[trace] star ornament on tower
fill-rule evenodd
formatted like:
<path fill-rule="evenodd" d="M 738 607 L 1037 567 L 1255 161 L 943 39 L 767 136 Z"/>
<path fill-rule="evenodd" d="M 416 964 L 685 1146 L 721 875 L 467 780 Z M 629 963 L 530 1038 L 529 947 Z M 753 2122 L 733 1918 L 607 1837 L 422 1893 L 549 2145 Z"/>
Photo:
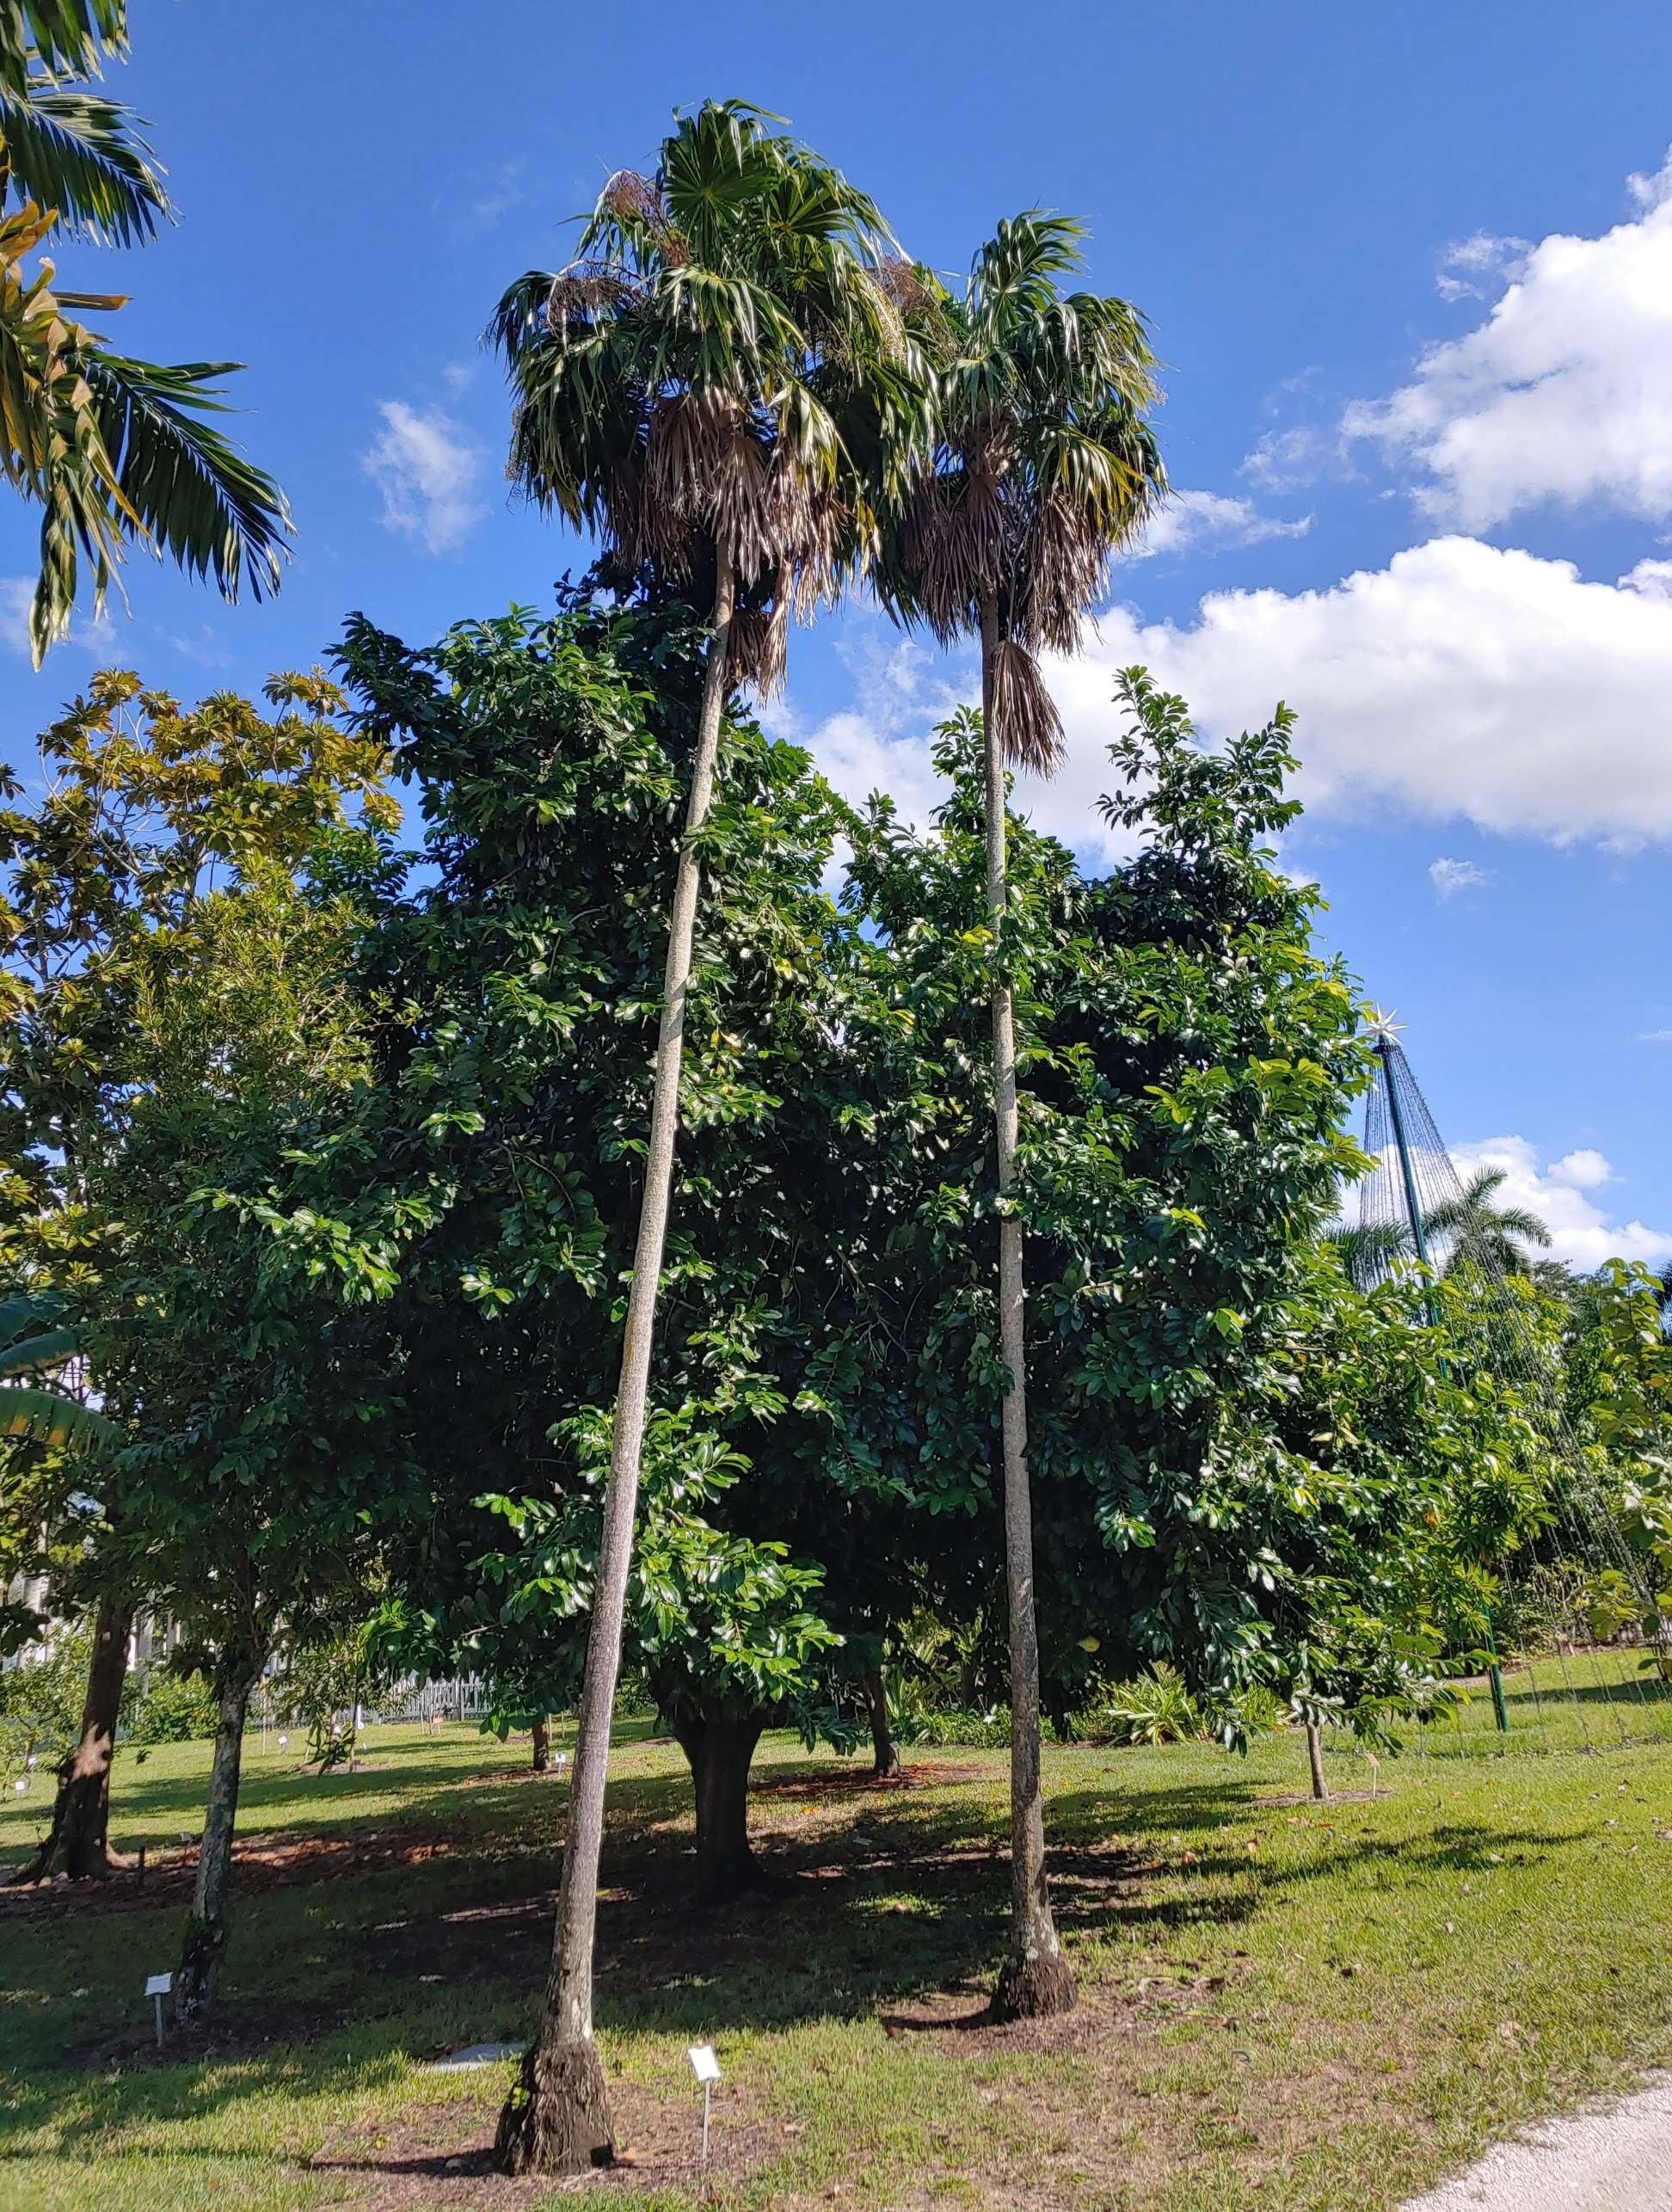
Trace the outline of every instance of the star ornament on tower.
<path fill-rule="evenodd" d="M 1376 1044 L 1395 1041 L 1404 1025 L 1398 1023 L 1392 1010 L 1386 1011 L 1373 1006 L 1369 1011 L 1370 1017 L 1366 1024 L 1365 1034 L 1368 1040 Z"/>

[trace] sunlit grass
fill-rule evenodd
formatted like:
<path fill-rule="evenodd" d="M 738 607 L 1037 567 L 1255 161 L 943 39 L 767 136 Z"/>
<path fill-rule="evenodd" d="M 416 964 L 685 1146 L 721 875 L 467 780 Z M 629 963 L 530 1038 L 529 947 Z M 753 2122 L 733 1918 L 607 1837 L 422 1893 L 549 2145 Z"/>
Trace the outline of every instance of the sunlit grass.
<path fill-rule="evenodd" d="M 637 1742 L 618 1754 L 602 1920 L 599 2021 L 631 2132 L 694 2146 L 698 2111 L 684 2046 L 715 2039 L 727 2074 L 716 2110 L 716 2203 L 735 2207 L 949 2205 L 1183 2208 L 1387 2206 L 1524 2118 L 1671 2055 L 1672 1751 L 1614 1743 L 1607 1699 L 1586 1714 L 1593 1753 L 1560 1748 L 1540 1668 L 1546 1728 L 1521 1721 L 1534 1686 L 1510 1673 L 1511 1733 L 1496 1740 L 1487 1698 L 1378 1769 L 1343 1746 L 1326 1758 L 1337 1803 L 1312 1806 L 1299 1744 L 1274 1737 L 1242 1760 L 1209 1748 L 1048 1750 L 1057 1908 L 1086 2001 L 1073 2028 L 1045 2037 L 924 2026 L 975 2014 L 1003 1943 L 1005 1758 L 990 1751 L 909 1754 L 936 1779 L 908 1791 L 825 1795 L 777 1786 L 833 1771 L 782 1737 L 762 1747 L 754 1826 L 779 1886 L 767 1900 L 705 1917 L 688 1907 L 688 1789 L 673 1748 Z M 144 2020 L 143 1975 L 174 1963 L 178 1905 L 0 1922 L 0 2061 L 6 2072 L 0 2203 L 28 2212 L 450 2202 L 444 2178 L 400 2178 L 416 2153 L 466 2153 L 489 2135 L 503 2077 L 426 2073 L 424 2058 L 461 2042 L 524 2037 L 535 2019 L 563 1784 L 523 1778 L 528 1751 L 455 1728 L 372 1731 L 365 1773 L 316 1779 L 253 1742 L 243 1832 L 317 1849 L 352 1840 L 329 1877 L 247 1895 L 238 1908 L 226 1995 L 242 2020 L 270 2014 L 279 2038 L 228 2059 L 159 2067 L 134 2054 L 89 2073 L 62 2060 Z M 119 1848 L 165 1853 L 195 1826 L 207 1748 L 188 1745 L 120 1764 L 113 1833 Z M 605 2202 L 641 2212 L 701 2201 L 664 2155 Z M 20 1858 L 44 1809 L 39 1798 L 0 1812 L 0 1850 Z"/>

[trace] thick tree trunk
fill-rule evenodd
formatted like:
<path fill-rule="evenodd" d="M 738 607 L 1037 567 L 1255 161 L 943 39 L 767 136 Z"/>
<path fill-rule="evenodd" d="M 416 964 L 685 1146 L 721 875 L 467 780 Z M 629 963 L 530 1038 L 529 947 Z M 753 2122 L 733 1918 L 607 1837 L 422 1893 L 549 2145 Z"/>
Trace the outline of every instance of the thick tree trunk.
<path fill-rule="evenodd" d="M 709 811 L 726 684 L 735 587 L 730 561 L 720 556 L 689 801 L 673 901 L 642 1195 L 628 1303 L 595 1590 L 581 1696 L 552 1961 L 538 2037 L 501 2116 L 495 2160 L 507 2172 L 572 2173 L 614 2160 L 606 2084 L 592 2031 L 593 1957 L 611 1724 L 619 1665 L 663 1245 L 671 1195 L 687 992 L 702 875 L 692 839 Z"/>
<path fill-rule="evenodd" d="M 1310 1772 L 1312 1796 L 1317 1802 L 1329 1802 L 1330 1796 L 1322 1764 L 1320 1731 L 1315 1722 L 1308 1721 L 1304 1724 Z"/>
<path fill-rule="evenodd" d="M 19 1882 L 97 1879 L 109 1873 L 108 1840 L 109 1779 L 122 1693 L 127 1668 L 132 1609 L 124 1600 L 107 1596 L 101 1603 L 95 1619 L 80 1735 L 76 1747 L 60 1765 L 51 1829 L 35 1858 L 14 1878 Z"/>
<path fill-rule="evenodd" d="M 879 1779 L 892 1775 L 899 1771 L 901 1760 L 893 1736 L 887 1698 L 886 1670 L 881 1666 L 866 1671 L 864 1681 L 874 1750 L 874 1773 Z"/>
<path fill-rule="evenodd" d="M 1023 1226 L 1013 1214 L 1001 1209 L 999 1227 L 999 1302 L 1001 1350 L 1011 1379 L 1001 1405 L 1004 1508 L 1011 1665 L 1011 1920 L 1008 1953 L 995 1987 L 991 2010 L 999 2019 L 1042 2016 L 1073 2008 L 1075 1989 L 1056 1936 L 1047 1888 L 1041 1778 L 1040 1684 L 1033 1561 L 1033 1538 L 1027 1441 Z M 989 596 L 981 604 L 988 909 L 994 937 L 992 1004 L 993 1100 L 1000 1207 L 1014 1188 L 1018 1128 L 1012 995 L 998 943 L 1007 906 L 1005 778 L 1001 736 L 993 716 L 998 631 L 996 605 Z"/>
<path fill-rule="evenodd" d="M 194 1895 L 175 1991 L 175 2015 L 182 2025 L 207 2010 L 215 1998 L 229 1938 L 227 1904 L 241 1771 L 243 1733 L 249 1702 L 260 1671 L 259 1663 L 242 1665 L 220 1687 L 217 1730 Z"/>
<path fill-rule="evenodd" d="M 536 1774 L 549 1772 L 550 1762 L 550 1742 L 549 1717 L 545 1716 L 538 1716 L 532 1722 L 532 1768 Z"/>
<path fill-rule="evenodd" d="M 768 1716 L 735 1701 L 704 1699 L 698 1708 L 674 1715 L 674 1731 L 692 1767 L 696 1816 L 697 1890 L 698 1904 L 712 1907 L 765 1886 L 765 1879 L 747 1834 L 748 1779 L 753 1756 Z"/>

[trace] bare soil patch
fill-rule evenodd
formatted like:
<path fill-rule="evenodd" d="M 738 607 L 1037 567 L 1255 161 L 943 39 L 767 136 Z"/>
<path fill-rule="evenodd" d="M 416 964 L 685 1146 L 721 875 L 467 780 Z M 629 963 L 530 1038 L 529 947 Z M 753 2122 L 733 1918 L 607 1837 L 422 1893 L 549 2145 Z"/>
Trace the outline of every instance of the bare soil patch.
<path fill-rule="evenodd" d="M 234 1844 L 234 1889 L 241 1896 L 326 1881 L 347 1873 L 410 1866 L 456 1850 L 480 1851 L 480 1842 L 455 1830 L 402 1830 L 292 1838 L 255 1834 Z M 142 1883 L 137 1860 L 116 1863 L 108 1877 L 96 1881 L 0 1887 L 0 1926 L 9 1919 L 42 1919 L 138 1910 L 182 1902 L 189 1896 L 195 1875 L 199 1848 L 194 1843 L 147 1853 Z"/>
<path fill-rule="evenodd" d="M 163 2045 L 156 2044 L 154 2018 L 65 2049 L 62 2062 L 67 2067 L 89 2073 L 158 2068 L 271 2054 L 274 2048 L 308 2043 L 343 2025 L 341 2012 L 313 2003 L 270 2000 L 262 2003 L 223 2000 L 207 2020 L 181 2029 L 167 2025 Z"/>
<path fill-rule="evenodd" d="M 782 2145 L 782 2130 L 753 2118 L 734 2092 L 715 2104 L 707 2167 L 700 2164 L 700 2107 L 689 2099 L 676 2103 L 630 2083 L 613 2081 L 609 2092 L 621 2159 L 615 2166 L 569 2178 L 504 2176 L 493 2170 L 491 2145 L 497 2118 L 496 2103 L 419 2113 L 409 2122 L 354 2129 L 324 2145 L 306 2164 L 310 2174 L 349 2177 L 355 2193 L 347 2200 L 364 2212 L 409 2212 L 409 2208 L 470 2208 L 470 2212 L 511 2212 L 558 2195 L 655 2190 L 719 2180 L 744 2181 Z"/>

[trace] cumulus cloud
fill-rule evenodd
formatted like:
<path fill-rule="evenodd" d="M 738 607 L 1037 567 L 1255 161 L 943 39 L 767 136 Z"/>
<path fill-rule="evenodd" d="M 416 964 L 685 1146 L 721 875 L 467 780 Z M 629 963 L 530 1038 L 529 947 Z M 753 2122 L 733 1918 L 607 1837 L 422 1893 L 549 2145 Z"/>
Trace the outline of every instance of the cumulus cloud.
<path fill-rule="evenodd" d="M 1189 701 L 1205 738 L 1220 741 L 1265 718 L 1282 697 L 1299 710 L 1300 795 L 1315 816 L 1466 821 L 1490 833 L 1630 845 L 1672 838 L 1672 599 L 1640 567 L 1614 584 L 1583 581 L 1572 565 L 1456 537 L 1422 544 L 1325 589 L 1287 593 L 1269 588 L 1210 593 L 1188 623 L 1146 623 L 1128 605 L 1106 611 L 1081 658 L 1052 663 L 1048 673 L 1065 722 L 1068 757 L 1052 782 L 1023 781 L 1021 796 L 1040 824 L 1082 851 L 1119 857 L 1094 809 L 1111 778 L 1105 751 L 1118 726 L 1112 697 L 1118 670 L 1138 662 Z M 864 659 L 849 708 L 805 736 L 845 790 L 873 777 L 914 804 L 932 790 L 925 733 L 948 698 L 975 697 L 973 657 L 944 659 L 901 645 Z"/>
<path fill-rule="evenodd" d="M 1454 1160 L 1464 1181 L 1483 1167 L 1503 1169 L 1506 1177 L 1493 1202 L 1526 1207 L 1544 1220 L 1552 1232 L 1551 1257 L 1587 1273 L 1616 1257 L 1657 1266 L 1672 1256 L 1672 1231 L 1653 1229 L 1637 1219 L 1618 1223 L 1589 1195 L 1616 1178 L 1607 1160 L 1599 1152 L 1583 1149 L 1546 1166 L 1530 1140 L 1515 1134 L 1451 1148 Z"/>
<path fill-rule="evenodd" d="M 431 554 L 440 555 L 458 549 L 486 511 L 476 490 L 485 456 L 456 420 L 440 409 L 415 409 L 398 400 L 378 403 L 384 428 L 362 458 L 360 465 L 381 493 L 383 525 L 416 540 Z"/>
<path fill-rule="evenodd" d="M 1300 537 L 1310 530 L 1313 519 L 1310 514 L 1291 520 L 1263 514 L 1248 499 L 1188 489 L 1177 492 L 1150 521 L 1140 541 L 1124 556 L 1131 562 L 1193 550 L 1246 545 L 1276 538 Z"/>
<path fill-rule="evenodd" d="M 1509 280 L 1483 322 L 1463 337 L 1432 347 L 1419 360 L 1411 380 L 1384 399 L 1349 406 L 1341 425 L 1345 439 L 1374 441 L 1390 459 L 1419 470 L 1418 505 L 1435 520 L 1478 532 L 1534 506 L 1601 502 L 1652 523 L 1672 517 L 1672 153 L 1665 164 L 1654 176 L 1631 180 L 1637 215 L 1595 238 L 1553 234 L 1535 243 L 1478 237 L 1451 249 L 1441 275 L 1456 298 Z"/>
<path fill-rule="evenodd" d="M 1465 860 L 1440 857 L 1431 863 L 1428 872 L 1437 894 L 1443 900 L 1448 900 L 1460 891 L 1485 886 L 1490 881 L 1489 876 L 1474 863 Z"/>

